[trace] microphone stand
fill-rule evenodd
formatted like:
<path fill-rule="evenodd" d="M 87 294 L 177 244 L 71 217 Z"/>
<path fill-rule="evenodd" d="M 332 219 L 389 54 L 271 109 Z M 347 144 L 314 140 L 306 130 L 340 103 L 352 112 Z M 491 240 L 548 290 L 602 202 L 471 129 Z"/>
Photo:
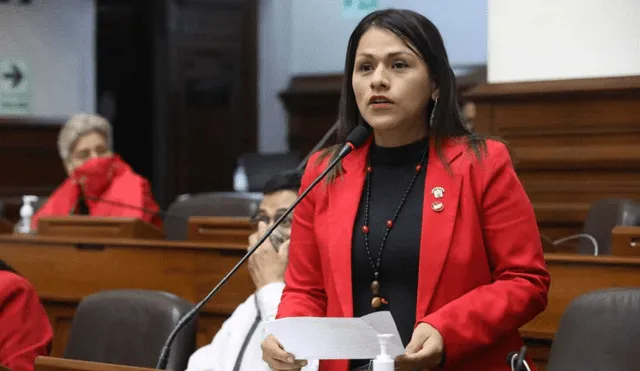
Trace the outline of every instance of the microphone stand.
<path fill-rule="evenodd" d="M 154 216 L 174 216 L 184 218 L 183 216 L 170 214 L 162 210 L 153 210 L 146 208 L 136 206 L 107 199 L 91 196 L 86 196 L 85 194 L 84 198 L 88 200 L 99 202 L 103 202 L 103 203 L 124 208 L 141 211 L 145 213 L 150 214 Z"/>
<path fill-rule="evenodd" d="M 221 288 L 236 272 L 252 254 L 256 251 L 281 223 L 320 181 L 347 155 L 366 140 L 370 134 L 370 130 L 363 126 L 358 126 L 350 135 L 346 143 L 340 151 L 338 155 L 326 168 L 300 195 L 289 208 L 285 211 L 236 264 L 207 295 L 207 296 L 198 303 L 186 314 L 182 317 L 169 335 L 162 349 L 156 368 L 161 370 L 165 369 L 167 364 L 171 345 L 179 332 Z"/>

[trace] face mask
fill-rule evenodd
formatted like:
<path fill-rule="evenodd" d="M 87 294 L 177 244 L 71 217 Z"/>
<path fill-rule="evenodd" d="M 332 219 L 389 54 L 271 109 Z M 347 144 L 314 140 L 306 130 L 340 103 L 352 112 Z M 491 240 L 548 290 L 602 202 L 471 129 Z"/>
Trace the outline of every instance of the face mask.
<path fill-rule="evenodd" d="M 87 161 L 82 165 L 74 170 L 72 176 L 74 180 L 81 188 L 86 197 L 99 197 L 110 185 L 114 174 L 115 156 L 109 156 L 107 157 L 98 157 Z"/>

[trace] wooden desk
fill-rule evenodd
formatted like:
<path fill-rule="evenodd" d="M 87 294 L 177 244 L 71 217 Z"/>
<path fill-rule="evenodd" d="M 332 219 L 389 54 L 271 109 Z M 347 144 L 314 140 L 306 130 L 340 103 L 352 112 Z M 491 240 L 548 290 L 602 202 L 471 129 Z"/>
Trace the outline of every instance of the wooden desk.
<path fill-rule="evenodd" d="M 55 333 L 52 356 L 61 357 L 66 345 L 74 310 L 85 295 L 105 290 L 129 288 L 161 290 L 173 293 L 195 303 L 205 296 L 246 251 L 246 246 L 239 248 L 221 244 L 198 242 L 177 242 L 158 240 L 112 239 L 100 238 L 26 236 L 21 235 L 0 235 L 0 256 L 33 284 L 37 290 L 46 308 Z M 223 322 L 255 289 L 245 267 L 239 271 L 204 308 L 198 320 L 197 346 L 202 346 L 209 343 Z"/>
<path fill-rule="evenodd" d="M 84 296 L 104 290 L 127 288 L 151 289 L 171 292 L 195 303 L 203 297 L 245 253 L 247 247 L 230 243 L 214 242 L 181 242 L 150 240 L 0 235 L 0 256 L 33 283 L 43 300 L 55 332 L 53 356 L 59 356 L 63 354 L 75 308 Z M 540 369 L 544 369 L 550 346 L 560 318 L 570 301 L 584 293 L 604 288 L 630 286 L 640 287 L 640 257 L 617 257 L 545 254 L 547 265 L 552 277 L 548 309 L 522 328 L 521 332 Z M 199 318 L 197 346 L 207 345 L 228 315 L 254 291 L 247 269 L 241 269 L 204 309 Z"/>
<path fill-rule="evenodd" d="M 551 285 L 548 297 L 549 301 L 547 309 L 533 320 L 521 328 L 521 333 L 537 365 L 543 371 L 550 349 L 551 344 L 561 317 L 569 303 L 578 296 L 596 290 L 617 287 L 640 287 L 640 257 L 589 256 L 577 255 L 546 254 L 545 258 L 551 277 Z"/>
<path fill-rule="evenodd" d="M 35 361 L 34 370 L 37 371 L 153 371 L 156 369 L 117 364 L 86 361 L 42 356 L 38 356 Z M 0 367 L 0 371 L 12 371 L 10 370 L 2 370 Z"/>
<path fill-rule="evenodd" d="M 611 242 L 612 254 L 618 256 L 635 256 L 640 257 L 640 227 L 626 226 L 618 226 L 613 229 L 612 233 Z"/>
<path fill-rule="evenodd" d="M 41 217 L 38 224 L 38 235 L 42 237 L 66 237 L 68 238 L 89 236 L 99 238 L 125 238 L 161 240 L 165 239 L 164 231 L 153 225 L 136 218 L 120 217 L 108 217 L 94 216 L 74 215 L 72 216 L 53 216 Z"/>

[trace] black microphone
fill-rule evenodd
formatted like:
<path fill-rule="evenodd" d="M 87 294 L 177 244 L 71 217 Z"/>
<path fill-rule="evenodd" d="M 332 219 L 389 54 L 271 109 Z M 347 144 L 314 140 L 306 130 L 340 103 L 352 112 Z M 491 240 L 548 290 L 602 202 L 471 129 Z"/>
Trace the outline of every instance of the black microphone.
<path fill-rule="evenodd" d="M 96 197 L 92 196 L 88 196 L 84 193 L 84 198 L 88 200 L 96 201 L 97 202 L 101 202 L 115 206 L 141 211 L 145 213 L 154 215 L 155 216 L 174 216 L 184 218 L 184 216 L 176 215 L 166 212 L 160 209 L 156 210 L 149 209 L 117 201 Z"/>
<path fill-rule="evenodd" d="M 164 211 L 160 209 L 156 210 L 149 209 L 116 201 L 93 196 L 88 196 L 81 188 L 81 194 L 76 201 L 70 215 L 75 215 L 78 206 L 82 199 L 86 200 L 90 200 L 98 202 L 101 202 L 115 206 L 141 211 L 145 213 L 153 215 L 154 218 L 159 217 L 162 219 L 167 216 L 179 217 L 177 218 L 188 220 L 188 218 L 180 215 L 175 215 Z"/>
<path fill-rule="evenodd" d="M 338 153 L 338 155 L 327 167 L 300 195 L 293 203 L 274 223 L 260 238 L 237 263 L 206 296 L 181 318 L 167 338 L 160 355 L 156 368 L 162 370 L 166 368 L 168 361 L 171 346 L 177 335 L 184 326 L 192 320 L 199 311 L 226 283 L 236 272 L 245 261 L 253 254 L 281 223 L 306 196 L 343 158 L 366 142 L 370 135 L 370 128 L 365 126 L 360 125 L 353 130 L 346 139 L 346 142 Z"/>
<path fill-rule="evenodd" d="M 527 348 L 524 344 L 518 352 L 510 352 L 507 356 L 506 363 L 511 366 L 513 371 L 532 371 L 528 365 L 525 359 Z"/>
<path fill-rule="evenodd" d="M 178 215 L 172 215 L 164 211 L 159 208 L 158 210 L 153 210 L 117 201 L 102 198 L 93 196 L 89 196 L 85 190 L 84 185 L 80 184 L 79 186 L 80 190 L 80 194 L 73 207 L 69 215 L 75 215 L 78 207 L 81 201 L 85 200 L 90 200 L 98 202 L 101 202 L 115 206 L 141 211 L 145 213 L 154 215 L 155 216 L 172 216 L 183 217 Z"/>
<path fill-rule="evenodd" d="M 69 215 L 75 215 L 77 209 L 79 205 L 82 200 L 90 200 L 98 202 L 101 202 L 115 206 L 141 211 L 145 213 L 153 215 L 153 217 L 160 217 L 164 223 L 167 217 L 177 218 L 188 222 L 190 216 L 181 215 L 162 210 L 163 209 L 154 210 L 112 200 L 93 196 L 88 196 L 81 188 L 81 194 L 76 201 L 72 210 Z"/>

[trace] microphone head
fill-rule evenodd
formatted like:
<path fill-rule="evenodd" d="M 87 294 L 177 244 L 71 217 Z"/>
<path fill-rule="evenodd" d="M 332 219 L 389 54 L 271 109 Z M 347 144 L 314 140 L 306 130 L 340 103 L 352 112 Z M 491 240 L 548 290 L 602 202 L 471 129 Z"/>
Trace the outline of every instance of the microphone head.
<path fill-rule="evenodd" d="M 371 128 L 367 125 L 368 126 L 363 125 L 359 125 L 346 137 L 346 142 L 352 144 L 355 149 L 359 147 L 366 142 L 369 137 L 371 133 Z"/>

